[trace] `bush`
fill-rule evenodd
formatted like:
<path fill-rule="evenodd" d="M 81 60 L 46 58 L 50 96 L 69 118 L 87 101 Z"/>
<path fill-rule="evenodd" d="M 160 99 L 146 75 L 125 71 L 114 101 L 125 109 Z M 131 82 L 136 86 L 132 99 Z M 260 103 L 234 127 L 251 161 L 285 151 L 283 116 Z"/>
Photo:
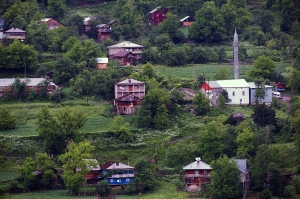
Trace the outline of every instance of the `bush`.
<path fill-rule="evenodd" d="M 267 188 L 263 190 L 260 194 L 260 199 L 270 199 L 271 197 L 271 193 L 269 189 Z"/>
<path fill-rule="evenodd" d="M 97 184 L 96 189 L 96 193 L 100 196 L 109 196 L 112 190 L 112 189 L 109 185 L 107 181 L 101 181 L 99 182 L 101 183 Z"/>

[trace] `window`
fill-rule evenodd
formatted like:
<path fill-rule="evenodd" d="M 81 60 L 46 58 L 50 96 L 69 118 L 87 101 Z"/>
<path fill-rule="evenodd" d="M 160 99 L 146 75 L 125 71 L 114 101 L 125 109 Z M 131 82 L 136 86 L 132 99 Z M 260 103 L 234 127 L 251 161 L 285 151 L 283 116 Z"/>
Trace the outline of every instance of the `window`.
<path fill-rule="evenodd" d="M 235 96 L 235 91 L 233 91 L 232 94 L 232 96 Z"/>
<path fill-rule="evenodd" d="M 242 91 L 242 95 L 245 96 L 245 91 Z"/>
<path fill-rule="evenodd" d="M 216 92 L 216 96 L 218 96 L 218 92 Z"/>
<path fill-rule="evenodd" d="M 242 101 L 242 99 L 240 99 L 240 104 Z"/>
<path fill-rule="evenodd" d="M 114 180 L 112 179 L 110 179 L 110 182 L 114 182 Z"/>
<path fill-rule="evenodd" d="M 129 182 L 129 178 L 126 178 L 126 182 Z"/>
<path fill-rule="evenodd" d="M 228 99 L 229 103 L 231 103 L 233 101 L 230 99 Z"/>
<path fill-rule="evenodd" d="M 123 107 L 124 113 L 126 111 L 126 107 Z"/>
<path fill-rule="evenodd" d="M 121 179 L 117 179 L 117 182 L 121 182 Z"/>
<path fill-rule="evenodd" d="M 199 174 L 199 170 L 195 170 L 195 174 Z"/>
<path fill-rule="evenodd" d="M 207 170 L 204 170 L 204 174 L 207 174 Z"/>
<path fill-rule="evenodd" d="M 268 96 L 267 92 L 265 96 L 268 97 Z"/>

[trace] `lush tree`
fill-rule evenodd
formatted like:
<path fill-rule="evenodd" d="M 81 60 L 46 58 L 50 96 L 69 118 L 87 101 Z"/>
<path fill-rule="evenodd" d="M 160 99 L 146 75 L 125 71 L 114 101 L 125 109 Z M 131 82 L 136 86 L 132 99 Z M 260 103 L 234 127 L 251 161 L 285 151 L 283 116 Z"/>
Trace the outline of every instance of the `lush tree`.
<path fill-rule="evenodd" d="M 194 105 L 195 115 L 207 115 L 210 111 L 210 102 L 208 98 L 201 92 L 198 92 L 194 99 L 193 100 Z"/>
<path fill-rule="evenodd" d="M 150 165 L 149 161 L 143 158 L 139 158 L 141 159 L 138 159 L 134 167 L 135 167 L 135 171 L 137 172 L 137 175 L 135 175 L 135 183 L 137 187 L 137 188 L 140 192 L 145 191 L 149 191 L 153 190 L 156 184 L 155 179 L 151 171 Z"/>
<path fill-rule="evenodd" d="M 300 38 L 300 27 L 299 29 L 300 26 L 298 18 L 297 20 L 296 18 L 292 25 L 292 31 L 291 29 L 292 33 L 292 34 L 294 38 L 299 40 Z"/>
<path fill-rule="evenodd" d="M 226 31 L 224 27 L 225 25 L 224 19 L 219 10 L 215 5 L 214 1 L 210 1 L 204 3 L 200 10 L 199 9 L 196 13 L 195 20 L 197 21 L 193 23 L 189 28 L 189 34 L 191 38 L 200 41 L 204 41 L 208 43 L 212 42 L 216 42 L 220 41 L 223 36 L 224 36 Z"/>
<path fill-rule="evenodd" d="M 153 120 L 154 123 L 157 129 L 163 130 L 164 129 L 168 129 L 171 123 L 170 122 L 169 116 L 168 113 L 168 109 L 167 109 L 165 104 L 162 104 L 161 106 L 157 108 L 157 111 L 155 116 Z"/>
<path fill-rule="evenodd" d="M 79 138 L 79 134 L 78 130 L 83 126 L 87 120 L 87 118 L 83 111 L 79 109 L 72 109 L 68 107 L 67 107 L 63 109 L 59 111 L 58 110 L 57 117 L 59 130 L 65 135 L 67 140 L 70 141 L 76 140 Z"/>
<path fill-rule="evenodd" d="M 265 87 L 265 80 L 261 78 L 255 78 L 254 82 L 256 87 L 255 92 L 256 104 L 257 102 L 258 104 L 260 99 L 264 99 L 265 97 L 266 90 Z"/>
<path fill-rule="evenodd" d="M 223 143 L 223 139 L 225 132 L 225 126 L 215 121 L 211 121 L 213 122 L 208 123 L 205 128 L 199 132 L 198 137 L 199 135 L 199 148 L 198 150 L 201 155 L 206 162 L 209 162 L 218 158 L 223 154 L 224 145 Z"/>
<path fill-rule="evenodd" d="M 243 129 L 243 131 L 239 133 L 238 134 L 235 141 L 237 146 L 237 154 L 239 158 L 248 158 L 249 156 L 249 152 L 253 150 L 254 148 L 253 141 L 254 133 L 250 131 L 250 130 L 246 128 L 247 129 Z"/>
<path fill-rule="evenodd" d="M 174 44 L 171 40 L 170 36 L 168 34 L 164 33 L 164 34 L 159 35 L 156 37 L 154 41 L 156 46 L 157 46 L 158 50 L 162 52 L 163 51 L 169 50 L 173 48 L 174 48 Z"/>
<path fill-rule="evenodd" d="M 233 31 L 235 28 L 237 24 L 236 23 L 238 16 L 237 12 L 235 11 L 237 10 L 234 5 L 233 5 L 229 3 L 225 3 L 227 4 L 223 4 L 221 8 L 221 12 L 224 18 L 225 25 L 224 27 L 226 31 L 226 36 L 227 34 L 228 38 L 233 35 Z"/>
<path fill-rule="evenodd" d="M 36 168 L 40 173 L 41 171 L 41 184 L 44 186 L 45 190 L 50 183 L 50 182 L 56 178 L 58 177 L 55 174 L 53 169 L 55 165 L 54 163 L 46 153 L 36 153 L 35 159 L 36 163 Z"/>
<path fill-rule="evenodd" d="M 209 58 L 206 52 L 206 51 L 199 47 L 193 47 L 189 56 L 189 58 L 190 62 L 195 63 L 203 64 L 208 62 L 209 60 Z"/>
<path fill-rule="evenodd" d="M 142 75 L 148 77 L 150 79 L 153 77 L 157 76 L 156 75 L 152 64 L 148 63 L 145 63 L 147 64 L 143 65 L 142 70 Z"/>
<path fill-rule="evenodd" d="M 116 115 L 118 116 L 115 116 L 113 121 L 110 125 L 110 131 L 117 137 L 118 137 L 122 138 L 125 143 L 129 138 L 133 137 L 132 136 L 132 133 L 130 131 L 130 124 L 128 122 L 124 122 L 123 119 L 124 118 L 120 115 Z"/>
<path fill-rule="evenodd" d="M 15 117 L 8 111 L 9 110 L 5 108 L 1 108 L 0 111 L 0 129 L 3 130 L 12 129 L 16 127 L 16 122 L 17 122 Z"/>
<path fill-rule="evenodd" d="M 219 106 L 220 110 L 224 110 L 225 107 L 226 109 L 226 101 L 225 97 L 221 94 L 219 94 L 218 101 L 218 108 Z"/>
<path fill-rule="evenodd" d="M 168 105 L 170 102 L 170 97 L 169 93 L 161 89 L 154 88 L 149 91 L 144 97 L 143 101 L 140 103 L 142 103 L 142 107 L 138 110 L 137 117 L 137 124 L 142 127 L 147 127 L 156 128 L 154 121 L 154 118 L 159 116 L 156 114 L 163 114 L 162 116 L 165 114 L 158 112 L 159 109 L 163 104 Z"/>
<path fill-rule="evenodd" d="M 299 109 L 294 112 L 294 113 L 289 119 L 290 122 L 292 127 L 295 129 L 296 133 L 296 145 L 299 152 L 300 150 L 300 111 Z"/>
<path fill-rule="evenodd" d="M 86 69 L 83 70 L 83 71 L 76 76 L 76 78 L 71 78 L 69 82 L 71 86 L 71 91 L 74 92 L 79 95 L 85 95 L 88 93 L 92 93 L 91 77 L 92 75 L 90 71 Z"/>
<path fill-rule="evenodd" d="M 73 15 L 71 15 L 66 23 L 67 26 L 71 28 L 79 35 L 81 35 L 82 34 L 84 30 L 84 26 L 83 21 L 84 21 L 83 17 L 77 14 Z"/>
<path fill-rule="evenodd" d="M 112 189 L 108 183 L 107 181 L 101 180 L 98 184 L 97 182 L 96 188 L 96 192 L 101 198 L 101 196 L 105 196 L 105 197 L 109 196 L 112 190 Z"/>
<path fill-rule="evenodd" d="M 34 46 L 35 49 L 41 52 L 42 51 L 48 51 L 51 40 L 50 42 L 50 36 L 49 31 L 47 25 L 43 22 L 33 22 L 35 23 L 31 23 L 26 30 L 26 34 L 27 34 L 26 38 L 26 42 L 31 45 Z"/>
<path fill-rule="evenodd" d="M 21 81 L 21 79 L 20 78 L 16 78 L 12 84 L 10 86 L 12 89 L 11 93 L 9 93 L 10 97 L 14 98 L 15 99 L 22 100 L 26 99 L 27 95 L 26 90 L 26 86 L 29 80 L 29 79 L 24 80 L 26 81 Z"/>
<path fill-rule="evenodd" d="M 50 113 L 47 107 L 43 107 L 38 114 L 37 129 L 39 135 L 43 138 L 45 150 L 49 153 L 52 154 L 57 155 L 62 153 L 66 147 L 66 136 L 60 131 L 58 127 L 58 123 Z"/>
<path fill-rule="evenodd" d="M 278 196 L 282 194 L 283 182 L 283 177 L 279 168 L 277 164 L 275 163 L 271 163 L 268 168 L 268 175 L 269 173 L 268 182 L 268 187 L 270 190 L 272 194 L 272 196 Z"/>
<path fill-rule="evenodd" d="M 209 192 L 213 196 L 217 198 L 222 198 L 226 199 L 233 198 L 237 198 L 240 194 L 240 171 L 238 170 L 236 162 L 234 160 L 230 160 L 227 156 L 224 156 L 215 161 L 212 162 L 211 166 L 213 170 L 210 174 L 211 183 Z"/>
<path fill-rule="evenodd" d="M 273 16 L 271 12 L 272 11 L 264 10 L 260 10 L 258 14 L 257 21 L 257 25 L 259 25 L 264 33 L 271 32 L 272 34 L 273 30 L 273 24 L 275 21 Z"/>
<path fill-rule="evenodd" d="M 49 47 L 52 52 L 56 52 L 61 51 L 63 43 L 64 42 L 68 39 L 73 35 L 74 35 L 69 28 L 68 28 L 64 26 L 59 26 L 59 27 L 54 29 L 49 32 L 51 40 Z"/>
<path fill-rule="evenodd" d="M 162 57 L 166 65 L 171 66 L 181 66 L 185 65 L 187 61 L 187 57 L 186 53 L 182 48 L 178 47 L 175 47 L 170 49 L 162 52 Z"/>
<path fill-rule="evenodd" d="M 174 43 L 177 43 L 181 41 L 181 35 L 179 29 L 179 21 L 177 15 L 171 14 L 173 13 L 168 12 L 166 16 L 166 18 L 163 22 L 158 24 L 158 28 L 160 33 L 164 34 L 164 33 L 168 34 L 170 38 L 171 38 Z"/>
<path fill-rule="evenodd" d="M 86 180 L 86 175 L 89 171 L 87 164 L 88 165 L 94 166 L 95 162 L 87 160 L 92 157 L 91 153 L 94 149 L 94 148 L 88 141 L 84 141 L 77 144 L 73 142 L 70 143 L 67 148 L 67 151 L 58 158 L 62 162 L 63 166 L 64 172 L 62 175 L 62 177 L 66 186 L 70 193 L 74 193 L 78 192 L 80 188 Z"/>
<path fill-rule="evenodd" d="M 214 79 L 217 80 L 226 80 L 230 79 L 230 76 L 226 67 L 220 67 L 218 71 L 217 72 L 216 74 L 215 72 Z"/>
<path fill-rule="evenodd" d="M 270 79 L 273 71 L 275 70 L 276 66 L 274 62 L 274 61 L 271 60 L 271 58 L 263 55 L 261 56 L 260 56 L 254 61 L 254 65 L 253 69 L 249 71 L 249 76 L 253 78 L 257 78 Z"/>
<path fill-rule="evenodd" d="M 226 52 L 224 47 L 221 47 L 217 52 L 218 57 L 218 61 L 219 63 L 227 61 L 226 60 Z"/>
<path fill-rule="evenodd" d="M 73 77 L 74 77 L 78 74 L 79 70 L 78 68 L 73 61 L 69 58 L 63 58 L 56 61 L 53 67 L 53 73 L 54 79 L 53 77 L 54 82 L 60 84 L 65 83 Z"/>
<path fill-rule="evenodd" d="M 64 2 L 65 1 L 52 0 L 48 0 L 47 2 L 48 4 L 47 9 L 47 13 L 48 17 L 49 17 L 53 18 L 57 20 L 62 20 L 64 17 L 66 10 L 66 6 Z"/>
<path fill-rule="evenodd" d="M 37 183 L 36 182 L 36 177 L 37 177 L 35 173 L 34 173 L 36 170 L 36 165 L 34 159 L 31 157 L 27 157 L 25 160 L 21 171 L 24 178 L 24 182 L 23 182 L 25 187 L 30 190 L 32 189 L 36 189 L 36 186 L 39 184 Z"/>

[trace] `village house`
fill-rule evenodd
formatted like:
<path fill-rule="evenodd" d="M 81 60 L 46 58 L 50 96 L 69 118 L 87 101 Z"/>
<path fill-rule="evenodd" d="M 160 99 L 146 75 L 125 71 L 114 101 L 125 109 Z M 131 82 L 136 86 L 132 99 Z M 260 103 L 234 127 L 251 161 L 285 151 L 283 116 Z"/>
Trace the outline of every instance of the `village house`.
<path fill-rule="evenodd" d="M 181 27 L 182 26 L 183 27 L 187 27 L 192 26 L 190 25 L 196 21 L 192 18 L 193 17 L 187 16 L 183 18 L 180 20 Z"/>
<path fill-rule="evenodd" d="M 118 162 L 113 161 L 109 161 L 104 164 L 100 165 L 101 171 L 102 179 L 107 181 L 110 186 L 117 187 L 124 185 L 126 185 L 130 183 L 134 183 L 134 167 Z"/>
<path fill-rule="evenodd" d="M 91 20 L 95 20 L 96 18 L 93 16 L 88 17 L 84 18 L 83 23 L 84 27 L 84 31 L 87 32 L 91 29 L 90 22 Z"/>
<path fill-rule="evenodd" d="M 39 92 L 41 87 L 40 84 L 44 82 L 47 79 L 43 78 L 20 78 L 21 83 L 22 82 L 26 82 L 26 91 L 28 94 L 31 90 L 35 90 L 37 92 Z M 16 79 L 14 78 L 9 78 L 5 79 L 0 79 L 0 97 L 4 97 L 11 93 L 13 90 L 11 85 L 15 82 Z M 47 92 L 50 93 L 59 88 L 57 86 L 52 82 L 51 81 L 47 88 Z"/>
<path fill-rule="evenodd" d="M 106 24 L 100 24 L 96 26 L 97 30 L 97 38 L 99 41 L 103 41 L 109 38 L 110 38 L 111 30 L 110 26 L 109 26 Z"/>
<path fill-rule="evenodd" d="M 45 18 L 40 21 L 44 22 L 47 26 L 49 30 L 50 30 L 60 27 L 58 26 L 63 26 L 63 24 L 51 18 Z"/>
<path fill-rule="evenodd" d="M 223 90 L 227 91 L 229 100 L 228 105 L 247 105 L 250 103 L 249 98 L 250 98 L 249 94 L 250 92 L 249 88 L 249 84 L 243 79 L 233 79 L 231 80 L 226 80 L 210 81 L 206 81 L 202 84 L 200 88 L 201 92 L 205 94 L 210 100 L 212 106 L 216 106 L 218 103 L 218 98 L 220 94 Z"/>
<path fill-rule="evenodd" d="M 99 182 L 101 178 L 101 168 L 96 159 L 86 159 L 87 161 L 94 162 L 95 164 L 95 166 L 87 165 L 87 166 L 89 170 L 89 171 L 86 175 L 87 184 L 95 184 Z M 79 170 L 78 168 L 77 170 Z"/>
<path fill-rule="evenodd" d="M 97 65 L 97 69 L 105 70 L 107 67 L 108 62 L 108 58 L 96 58 Z"/>
<path fill-rule="evenodd" d="M 134 113 L 135 112 L 137 108 L 141 106 L 141 102 L 145 93 L 145 83 L 132 79 L 126 79 L 122 81 L 117 83 L 116 83 L 114 87 L 115 91 L 115 95 L 114 104 L 116 108 L 118 114 L 130 115 Z"/>
<path fill-rule="evenodd" d="M 271 104 L 272 102 L 272 90 L 273 86 L 265 85 L 263 89 L 265 90 L 265 94 L 264 98 L 260 98 L 258 99 L 258 103 L 262 103 Z M 250 102 L 251 104 L 255 104 L 257 100 L 256 94 L 256 90 L 258 89 L 254 82 L 248 82 L 250 89 Z"/>
<path fill-rule="evenodd" d="M 140 45 L 133 43 L 129 41 L 125 41 L 108 47 L 109 53 L 109 58 L 118 60 L 121 65 L 133 65 L 141 61 L 141 56 L 144 47 Z"/>
<path fill-rule="evenodd" d="M 21 30 L 21 29 L 16 28 L 12 28 L 10 29 L 6 31 L 5 30 L 6 39 L 13 39 L 24 40 L 26 37 L 26 31 Z"/>
<path fill-rule="evenodd" d="M 273 90 L 276 91 L 284 91 L 286 89 L 286 85 L 284 83 L 278 82 L 270 82 L 270 85 L 274 87 Z"/>
<path fill-rule="evenodd" d="M 155 26 L 162 22 L 166 19 L 166 14 L 168 13 L 168 9 L 166 8 L 165 8 L 158 7 L 154 9 L 148 13 L 148 20 L 149 24 L 155 25 Z"/>
<path fill-rule="evenodd" d="M 196 157 L 196 161 L 184 167 L 183 168 L 184 172 L 185 170 L 184 177 L 186 191 L 191 192 L 195 192 L 200 191 L 201 187 L 201 184 L 204 184 L 209 182 L 210 178 L 210 173 L 212 170 L 212 169 L 209 164 L 206 163 L 202 161 L 200 157 Z"/>
<path fill-rule="evenodd" d="M 247 159 L 234 159 L 234 161 L 235 161 L 240 172 L 240 182 L 242 183 L 243 191 L 244 193 L 245 191 L 250 189 L 250 176 L 249 171 L 247 165 Z"/>

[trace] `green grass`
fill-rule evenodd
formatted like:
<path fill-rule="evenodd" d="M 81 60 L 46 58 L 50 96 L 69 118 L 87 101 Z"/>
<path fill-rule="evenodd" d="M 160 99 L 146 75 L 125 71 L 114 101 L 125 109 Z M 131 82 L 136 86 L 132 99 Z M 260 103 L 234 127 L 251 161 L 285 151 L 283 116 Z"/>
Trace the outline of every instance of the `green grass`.
<path fill-rule="evenodd" d="M 3 183 L 9 181 L 14 180 L 20 177 L 21 175 L 20 173 L 12 172 L 0 172 L 0 183 Z"/>
<path fill-rule="evenodd" d="M 178 78 L 182 80 L 191 80 L 194 78 L 193 75 L 194 75 L 196 79 L 200 74 L 205 74 L 206 78 L 206 80 L 212 80 L 215 74 L 220 68 L 221 67 L 226 67 L 231 78 L 234 78 L 234 67 L 233 65 L 223 64 L 199 64 L 195 65 L 189 65 L 182 67 L 155 67 L 155 71 L 160 75 L 166 76 L 170 75 Z M 246 73 L 247 75 L 248 70 L 252 69 L 253 66 L 249 65 L 242 65 L 239 67 L 240 77 L 240 78 L 244 78 L 244 74 Z"/>

